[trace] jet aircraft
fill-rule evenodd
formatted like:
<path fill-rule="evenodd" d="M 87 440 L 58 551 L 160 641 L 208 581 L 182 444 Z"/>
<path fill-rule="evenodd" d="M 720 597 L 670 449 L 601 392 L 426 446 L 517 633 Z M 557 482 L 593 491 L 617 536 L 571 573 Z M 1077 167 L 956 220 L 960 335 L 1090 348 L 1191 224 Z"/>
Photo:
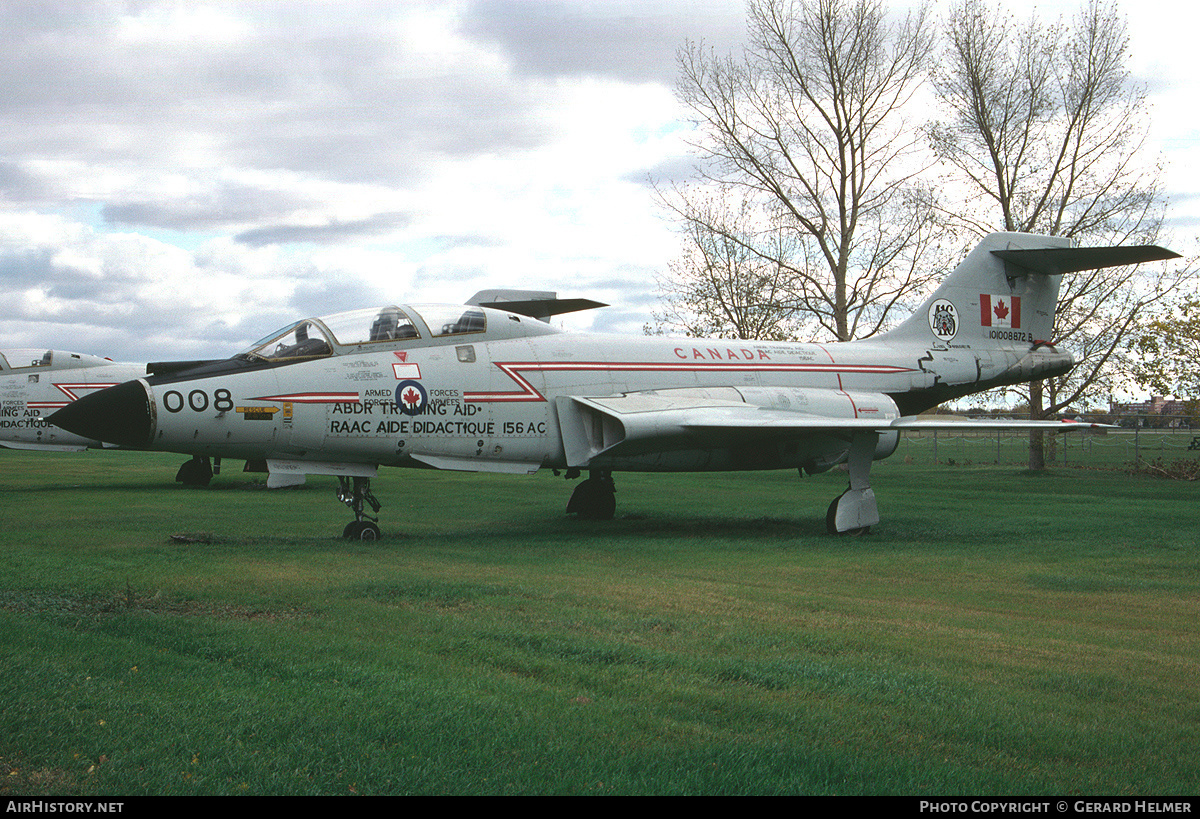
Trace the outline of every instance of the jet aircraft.
<path fill-rule="evenodd" d="M 610 518 L 615 511 L 614 472 L 796 469 L 812 474 L 846 463 L 850 485 L 829 506 L 825 520 L 831 533 L 863 532 L 880 520 L 868 473 L 872 462 L 893 454 L 903 430 L 1087 427 L 1051 421 L 976 421 L 919 414 L 941 403 L 986 389 L 1060 375 L 1073 367 L 1073 357 L 1050 341 L 1061 274 L 1177 257 L 1154 246 L 1077 248 L 1064 238 L 1002 232 L 985 238 L 911 317 L 892 330 L 868 340 L 828 344 L 655 337 L 618 337 L 565 331 L 538 320 L 596 303 L 517 291 L 480 294 L 467 305 L 394 305 L 302 320 L 273 333 L 229 359 L 144 377 L 83 397 L 52 414 L 50 422 L 84 437 L 135 448 L 266 461 L 270 487 L 300 482 L 307 473 L 339 476 L 339 498 L 355 512 L 343 536 L 370 541 L 381 536 L 370 482 L 380 465 L 519 474 L 564 469 L 570 479 L 587 472 L 566 507 L 583 518 Z"/>
<path fill-rule="evenodd" d="M 51 349 L 9 349 L 0 350 L 0 447 L 51 452 L 77 451 L 105 446 L 100 440 L 70 433 L 49 423 L 46 417 L 82 396 L 137 378 L 146 372 L 144 364 L 124 364 L 91 355 Z"/>
<path fill-rule="evenodd" d="M 46 452 L 70 452 L 96 448 L 119 448 L 119 445 L 71 433 L 49 423 L 48 415 L 81 397 L 148 374 L 156 374 L 194 367 L 203 362 L 121 363 L 97 356 L 61 350 L 38 348 L 9 348 L 0 350 L 0 448 Z M 198 455 L 183 463 L 175 478 L 186 485 L 205 486 L 220 469 L 220 459 Z"/>

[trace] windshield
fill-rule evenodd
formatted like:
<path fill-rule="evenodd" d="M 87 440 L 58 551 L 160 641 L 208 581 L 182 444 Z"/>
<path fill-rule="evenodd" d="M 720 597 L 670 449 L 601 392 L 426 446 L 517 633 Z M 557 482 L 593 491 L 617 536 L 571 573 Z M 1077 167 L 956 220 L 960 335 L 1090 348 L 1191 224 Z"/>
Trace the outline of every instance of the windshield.
<path fill-rule="evenodd" d="M 419 338 L 420 334 L 413 322 L 401 308 L 391 305 L 386 307 L 355 310 L 316 319 L 306 319 L 295 323 L 273 333 L 256 343 L 237 357 L 271 360 L 308 358 L 332 355 L 334 344 L 343 347 Z"/>
<path fill-rule="evenodd" d="M 332 350 L 324 332 L 318 324 L 311 320 L 302 320 L 261 340 L 238 357 L 259 358 L 269 360 L 309 358 L 331 355 Z"/>

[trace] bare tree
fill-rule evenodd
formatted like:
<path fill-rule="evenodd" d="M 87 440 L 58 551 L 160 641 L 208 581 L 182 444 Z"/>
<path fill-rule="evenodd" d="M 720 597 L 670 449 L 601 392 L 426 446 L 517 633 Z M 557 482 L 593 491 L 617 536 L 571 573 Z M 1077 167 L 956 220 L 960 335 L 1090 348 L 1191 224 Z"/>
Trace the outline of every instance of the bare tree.
<path fill-rule="evenodd" d="M 680 220 L 686 242 L 682 253 L 670 266 L 669 274 L 658 281 L 664 312 L 653 314 L 658 325 L 682 329 L 688 336 L 775 340 L 791 340 L 804 333 L 803 316 L 798 314 L 788 294 L 790 271 L 774 260 L 787 257 L 787 251 L 780 245 L 787 240 L 784 233 L 777 230 L 770 236 L 745 236 L 739 232 L 758 221 L 749 203 L 744 198 L 736 209 L 732 209 L 728 198 L 713 197 L 706 199 L 694 198 L 688 205 L 703 218 Z M 770 246 L 770 253 L 760 255 L 748 248 Z"/>
<path fill-rule="evenodd" d="M 979 233 L 1003 230 L 1065 236 L 1097 244 L 1154 243 L 1162 222 L 1159 167 L 1143 162 L 1142 151 L 1149 124 L 1144 92 L 1128 80 L 1126 25 L 1113 6 L 1097 0 L 1087 0 L 1070 25 L 1014 21 L 999 3 L 965 0 L 953 8 L 946 21 L 946 48 L 933 82 L 948 120 L 929 128 L 933 146 L 965 193 L 952 218 Z M 1053 341 L 1069 346 L 1079 362 L 1072 374 L 1051 381 L 1031 383 L 1028 397 L 1032 418 L 1048 417 L 1074 403 L 1112 389 L 1131 372 L 1123 351 L 1140 312 L 1176 287 L 1178 273 L 1165 266 L 1149 273 L 1135 268 L 1112 268 L 1064 277 Z M 1040 435 L 1031 435 L 1030 468 L 1044 468 L 1045 456 Z"/>
<path fill-rule="evenodd" d="M 678 54 L 681 73 L 678 94 L 695 119 L 702 183 L 691 189 L 673 189 L 661 197 L 678 216 L 689 244 L 684 263 L 675 268 L 675 306 L 693 308 L 678 293 L 709 289 L 712 269 L 705 248 L 722 248 L 719 255 L 737 267 L 743 285 L 763 275 L 772 289 L 759 294 L 759 305 L 770 296 L 791 322 L 788 332 L 845 340 L 870 336 L 884 327 L 889 310 L 922 286 L 932 272 L 921 260 L 936 237 L 931 193 L 913 184 L 922 169 L 919 130 L 909 127 L 900 114 L 921 83 L 933 42 L 932 25 L 926 6 L 899 22 L 891 22 L 879 0 L 751 0 L 748 6 L 749 43 L 740 58 L 716 56 L 701 45 L 689 42 Z M 714 197 L 739 206 L 713 206 Z M 691 300 L 707 310 L 705 299 Z"/>

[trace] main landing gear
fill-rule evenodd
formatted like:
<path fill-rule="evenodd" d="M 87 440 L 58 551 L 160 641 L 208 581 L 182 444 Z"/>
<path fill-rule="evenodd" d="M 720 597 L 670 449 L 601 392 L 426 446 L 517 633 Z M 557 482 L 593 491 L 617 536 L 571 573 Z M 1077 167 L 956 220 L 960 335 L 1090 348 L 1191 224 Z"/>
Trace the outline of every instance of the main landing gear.
<path fill-rule="evenodd" d="M 215 470 L 208 457 L 197 455 L 190 460 L 183 463 L 177 473 L 175 480 L 187 486 L 194 486 L 205 487 L 209 485 L 214 474 L 218 473 L 220 468 L 220 458 L 215 459 Z"/>
<path fill-rule="evenodd" d="M 860 431 L 853 435 L 848 457 L 849 487 L 830 503 L 826 517 L 827 530 L 831 534 L 863 535 L 869 533 L 870 527 L 879 523 L 879 515 L 874 493 L 869 484 L 869 472 L 879 441 L 879 433 L 872 431 Z M 566 511 L 582 520 L 611 520 L 615 512 L 615 486 L 611 471 L 592 469 L 587 478 L 576 487 L 568 503 Z M 581 472 L 573 467 L 565 474 L 568 479 L 577 478 Z"/>
<path fill-rule="evenodd" d="M 567 505 L 567 514 L 575 513 L 579 519 L 600 520 L 611 520 L 615 512 L 615 484 L 610 470 L 590 470 L 589 477 L 576 487 Z"/>
<path fill-rule="evenodd" d="M 370 491 L 370 479 L 365 477 L 355 477 L 339 476 L 338 498 L 354 512 L 356 519 L 347 525 L 343 532 L 343 538 L 353 540 L 374 541 L 380 539 L 381 535 L 377 522 L 378 518 L 364 514 L 364 504 L 369 504 L 373 512 L 379 512 L 381 504 Z"/>
<path fill-rule="evenodd" d="M 878 432 L 858 432 L 853 436 L 848 458 L 850 484 L 846 491 L 830 504 L 826 518 L 827 529 L 830 534 L 843 534 L 860 535 L 868 533 L 871 526 L 879 523 L 878 509 L 873 491 L 869 485 L 869 471 L 879 439 Z"/>

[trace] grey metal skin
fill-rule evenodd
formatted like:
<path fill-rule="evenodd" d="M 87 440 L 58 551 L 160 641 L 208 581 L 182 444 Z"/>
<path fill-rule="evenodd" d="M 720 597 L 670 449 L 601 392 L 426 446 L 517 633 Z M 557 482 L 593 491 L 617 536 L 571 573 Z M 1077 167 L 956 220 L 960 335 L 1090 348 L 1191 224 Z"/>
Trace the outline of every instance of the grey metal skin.
<path fill-rule="evenodd" d="M 144 364 L 118 363 L 96 356 L 62 350 L 40 348 L 32 349 L 0 348 L 0 448 L 47 452 L 79 451 L 105 446 L 103 441 L 95 437 L 75 434 L 49 423 L 48 416 L 79 398 L 138 377 L 146 372 Z"/>
<path fill-rule="evenodd" d="M 942 402 L 986 389 L 1059 375 L 1072 367 L 1072 357 L 1051 342 L 1060 275 L 1082 269 L 1175 257 L 1162 248 L 1073 248 L 1062 238 L 1007 233 L 986 237 L 913 315 L 893 330 L 866 341 L 826 344 L 613 336 L 562 331 L 543 321 L 557 312 L 593 305 L 542 294 L 492 292 L 470 305 L 395 305 L 295 323 L 229 360 L 138 379 L 82 399 L 52 415 L 50 421 L 74 433 L 128 446 L 264 463 L 272 486 L 298 482 L 307 474 L 339 475 L 343 500 L 356 512 L 346 536 L 369 538 L 380 534 L 363 503 L 378 509 L 368 483 L 380 465 L 526 474 L 546 468 L 588 475 L 570 505 L 583 516 L 612 516 L 613 473 L 784 469 L 818 472 L 846 462 L 850 487 L 830 505 L 826 520 L 831 533 L 861 532 L 880 521 L 869 479 L 870 463 L 893 453 L 904 429 L 1082 427 L 1056 422 L 979 421 L 918 415 Z"/>

